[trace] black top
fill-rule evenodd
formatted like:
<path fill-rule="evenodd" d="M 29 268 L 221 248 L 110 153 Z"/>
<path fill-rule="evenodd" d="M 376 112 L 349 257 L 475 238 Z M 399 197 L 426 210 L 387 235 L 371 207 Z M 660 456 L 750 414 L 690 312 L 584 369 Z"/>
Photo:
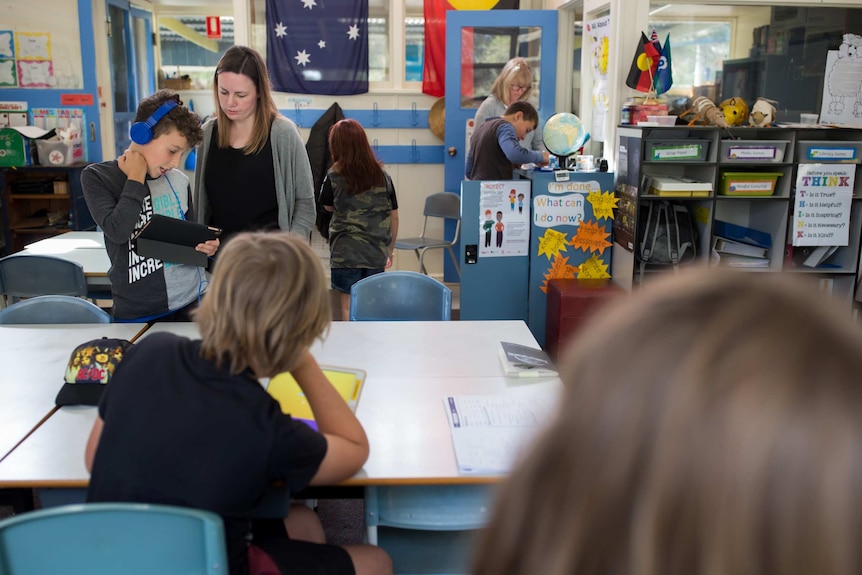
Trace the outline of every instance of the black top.
<path fill-rule="evenodd" d="M 246 375 L 232 375 L 200 357 L 200 343 L 168 333 L 157 333 L 143 339 L 127 352 L 104 392 L 98 411 L 105 423 L 95 458 L 87 498 L 90 502 L 137 502 L 185 506 L 213 511 L 224 517 L 231 575 L 247 572 L 247 539 L 250 513 L 272 483 L 283 482 L 292 493 L 304 489 L 317 470 L 328 448 L 324 437 L 303 423 L 281 413 L 279 405 L 256 380 Z"/>
<path fill-rule="evenodd" d="M 217 147 L 218 125 L 213 130 L 209 151 L 209 157 L 205 167 L 206 191 L 210 201 L 212 212 L 211 225 L 222 228 L 222 246 L 230 235 L 242 231 L 278 229 L 278 212 L 271 142 L 269 138 L 261 151 L 253 155 L 245 155 L 241 149 Z"/>

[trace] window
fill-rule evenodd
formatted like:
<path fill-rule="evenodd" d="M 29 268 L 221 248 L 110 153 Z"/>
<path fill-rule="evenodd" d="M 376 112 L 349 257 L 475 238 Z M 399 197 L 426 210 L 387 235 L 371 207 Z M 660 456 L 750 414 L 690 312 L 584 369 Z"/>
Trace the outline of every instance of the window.
<path fill-rule="evenodd" d="M 717 72 L 721 71 L 723 61 L 729 57 L 732 22 L 720 20 L 680 21 L 653 20 L 649 26 L 656 31 L 658 41 L 664 44 L 666 37 L 670 34 L 672 51 L 673 83 L 670 94 L 692 95 L 694 87 L 716 83 Z"/>
<path fill-rule="evenodd" d="M 170 87 L 186 89 L 210 89 L 216 65 L 224 52 L 234 44 L 233 17 L 221 17 L 221 40 L 208 39 L 206 35 L 206 16 L 170 16 L 160 15 L 158 19 L 161 60 L 159 74 L 160 87 Z M 183 82 L 187 76 L 189 82 Z"/>

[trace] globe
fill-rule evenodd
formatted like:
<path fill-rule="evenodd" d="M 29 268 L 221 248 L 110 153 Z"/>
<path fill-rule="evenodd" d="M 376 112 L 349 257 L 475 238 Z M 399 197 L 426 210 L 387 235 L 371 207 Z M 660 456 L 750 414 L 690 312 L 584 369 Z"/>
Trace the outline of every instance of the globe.
<path fill-rule="evenodd" d="M 566 157 L 575 154 L 587 141 L 590 137 L 580 119 L 573 113 L 560 112 L 553 115 L 546 121 L 543 127 L 543 133 L 544 145 L 550 153 L 560 157 Z"/>

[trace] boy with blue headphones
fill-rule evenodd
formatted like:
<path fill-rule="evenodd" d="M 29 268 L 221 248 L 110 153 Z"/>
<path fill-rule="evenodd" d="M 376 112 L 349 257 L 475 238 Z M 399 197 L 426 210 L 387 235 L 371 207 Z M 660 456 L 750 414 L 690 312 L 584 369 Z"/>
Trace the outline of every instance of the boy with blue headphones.
<path fill-rule="evenodd" d="M 115 321 L 188 320 L 188 312 L 196 306 L 206 286 L 206 271 L 202 268 L 141 256 L 136 251 L 135 234 L 156 214 L 182 219 L 193 219 L 188 177 L 178 169 L 184 153 L 198 144 L 202 138 L 200 119 L 183 105 L 177 93 L 172 90 L 161 90 L 139 103 L 134 123 L 130 131 L 132 142 L 128 149 L 117 159 L 88 166 L 81 175 L 84 195 L 91 214 L 104 233 L 106 248 L 112 264 L 108 274 L 112 285 L 113 313 Z M 217 251 L 220 242 L 216 239 L 196 245 L 197 250 L 211 256 Z"/>

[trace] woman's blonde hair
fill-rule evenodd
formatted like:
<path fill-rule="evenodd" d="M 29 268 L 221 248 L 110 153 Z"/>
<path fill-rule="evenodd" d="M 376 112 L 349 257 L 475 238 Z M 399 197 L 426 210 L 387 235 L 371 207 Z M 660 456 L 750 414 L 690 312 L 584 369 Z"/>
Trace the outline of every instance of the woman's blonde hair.
<path fill-rule="evenodd" d="M 238 233 L 220 250 L 213 277 L 206 294 L 195 314 L 202 338 L 202 356 L 222 366 L 226 364 L 234 375 L 250 368 L 256 377 L 270 377 L 293 368 L 302 353 L 327 330 L 331 319 L 328 288 L 320 262 L 306 242 L 286 233 L 258 233 Z"/>
<path fill-rule="evenodd" d="M 785 274 L 705 272 L 658 280 L 582 329 L 563 365 L 564 396 L 556 419 L 521 461 L 498 495 L 491 524 L 484 534 L 474 564 L 474 575 L 852 575 L 862 571 L 862 384 L 862 342 L 859 328 L 814 290 Z"/>
<path fill-rule="evenodd" d="M 255 50 L 246 46 L 234 45 L 225 52 L 217 64 L 214 75 L 213 89 L 216 105 L 216 111 L 218 126 L 218 148 L 230 148 L 230 128 L 232 121 L 224 112 L 219 104 L 219 75 L 224 72 L 246 75 L 255 85 L 257 93 L 257 103 L 252 137 L 243 149 L 244 154 L 249 155 L 255 154 L 264 148 L 269 137 L 272 123 L 279 113 L 272 96 L 268 72 L 263 57 Z"/>
<path fill-rule="evenodd" d="M 518 101 L 523 101 L 528 99 L 531 93 L 534 79 L 532 70 L 525 59 L 518 57 L 510 60 L 505 64 L 502 70 L 494 82 L 490 92 L 506 105 L 511 104 L 509 100 L 509 90 L 512 83 L 528 87 L 522 92 Z"/>

